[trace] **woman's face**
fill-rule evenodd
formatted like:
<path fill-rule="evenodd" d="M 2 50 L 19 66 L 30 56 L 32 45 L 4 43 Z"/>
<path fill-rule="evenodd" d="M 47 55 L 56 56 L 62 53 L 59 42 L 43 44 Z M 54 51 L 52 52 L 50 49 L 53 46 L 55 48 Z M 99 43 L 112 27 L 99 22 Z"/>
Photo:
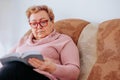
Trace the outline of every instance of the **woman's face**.
<path fill-rule="evenodd" d="M 32 14 L 31 15 L 29 19 L 29 23 L 31 27 L 33 35 L 34 35 L 35 39 L 40 39 L 45 37 L 51 33 L 54 29 L 54 23 L 50 21 L 48 14 L 44 11 L 39 11 L 39 12 Z"/>

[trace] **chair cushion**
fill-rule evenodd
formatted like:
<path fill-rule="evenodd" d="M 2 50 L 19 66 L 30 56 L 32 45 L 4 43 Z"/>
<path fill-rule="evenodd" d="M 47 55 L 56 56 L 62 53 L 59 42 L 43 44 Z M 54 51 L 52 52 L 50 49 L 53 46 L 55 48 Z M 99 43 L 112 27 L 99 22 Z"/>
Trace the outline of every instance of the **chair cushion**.
<path fill-rule="evenodd" d="M 89 74 L 91 70 L 94 65 L 95 61 L 96 63 L 97 55 L 96 51 L 97 45 L 96 46 L 97 37 L 97 33 L 99 24 L 97 23 L 91 23 L 87 25 L 83 30 L 80 35 L 80 36 L 78 40 L 78 44 L 77 45 L 80 52 L 80 66 L 81 64 L 80 68 L 81 66 L 80 70 L 81 68 L 80 75 L 80 79 L 78 80 L 87 80 Z"/>

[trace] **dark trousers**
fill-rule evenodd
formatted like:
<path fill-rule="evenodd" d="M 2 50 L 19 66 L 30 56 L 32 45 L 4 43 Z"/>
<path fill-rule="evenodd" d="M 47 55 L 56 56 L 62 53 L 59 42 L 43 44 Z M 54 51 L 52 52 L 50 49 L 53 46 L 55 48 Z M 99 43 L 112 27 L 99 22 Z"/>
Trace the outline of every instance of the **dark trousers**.
<path fill-rule="evenodd" d="M 33 69 L 26 65 L 20 62 L 12 62 L 7 64 L 6 64 L 1 68 L 0 69 L 0 80 L 51 80 L 45 76 L 34 71 L 33 70 Z"/>

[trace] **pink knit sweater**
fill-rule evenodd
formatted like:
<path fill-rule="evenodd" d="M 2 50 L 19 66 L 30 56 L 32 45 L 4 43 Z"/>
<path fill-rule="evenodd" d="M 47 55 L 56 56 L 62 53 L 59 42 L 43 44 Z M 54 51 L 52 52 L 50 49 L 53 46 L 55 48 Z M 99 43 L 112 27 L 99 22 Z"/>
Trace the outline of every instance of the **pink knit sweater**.
<path fill-rule="evenodd" d="M 40 40 L 35 40 L 34 41 L 32 32 L 29 36 L 27 36 L 21 39 L 18 43 L 10 52 L 10 53 L 17 52 L 22 53 L 28 51 L 40 51 L 40 53 L 45 57 L 43 58 L 48 58 L 55 63 L 57 67 L 56 71 L 51 74 L 47 72 L 38 70 L 39 69 L 33 69 L 39 73 L 43 74 L 50 78 L 52 80 L 77 80 L 80 70 L 79 58 L 79 54 L 78 50 L 76 46 L 72 40 L 71 38 L 66 35 L 58 33 L 54 30 L 51 34 L 44 38 Z"/>

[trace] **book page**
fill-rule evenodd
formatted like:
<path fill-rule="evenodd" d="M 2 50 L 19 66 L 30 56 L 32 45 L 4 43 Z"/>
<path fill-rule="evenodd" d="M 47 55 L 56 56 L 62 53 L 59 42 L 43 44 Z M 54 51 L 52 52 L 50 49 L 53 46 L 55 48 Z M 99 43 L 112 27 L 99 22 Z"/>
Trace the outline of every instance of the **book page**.
<path fill-rule="evenodd" d="M 3 66 L 1 62 L 0 63 L 0 68 Z"/>
<path fill-rule="evenodd" d="M 40 55 L 40 52 L 36 51 L 30 51 L 22 53 L 21 58 L 23 58 L 30 55 L 37 55 L 35 54 Z"/>
<path fill-rule="evenodd" d="M 21 58 L 22 58 L 27 61 L 28 61 L 29 58 L 36 58 L 40 60 L 44 60 L 42 54 L 41 56 L 40 52 L 36 51 L 28 51 L 30 52 L 26 52 L 22 54 Z"/>
<path fill-rule="evenodd" d="M 22 62 L 28 65 L 30 64 L 28 62 L 29 58 L 36 58 L 40 60 L 44 61 L 43 56 L 39 53 L 41 52 L 35 51 L 28 51 L 30 52 L 18 53 L 14 53 L 5 55 L 3 58 L 0 58 L 0 61 L 3 65 L 8 63 L 11 62 L 17 61 L 18 62 Z"/>

